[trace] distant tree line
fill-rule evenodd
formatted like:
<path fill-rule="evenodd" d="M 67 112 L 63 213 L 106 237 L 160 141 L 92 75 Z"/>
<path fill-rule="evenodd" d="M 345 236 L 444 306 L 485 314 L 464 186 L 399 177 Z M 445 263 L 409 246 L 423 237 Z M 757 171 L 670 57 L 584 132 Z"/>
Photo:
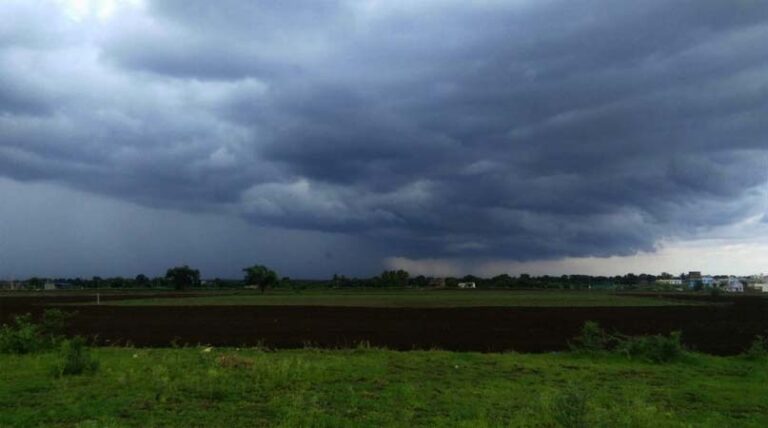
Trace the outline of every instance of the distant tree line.
<path fill-rule="evenodd" d="M 56 288 L 91 289 L 109 288 L 114 289 L 170 289 L 181 290 L 194 289 L 255 288 L 263 292 L 272 288 L 306 289 L 315 288 L 417 288 L 437 287 L 456 288 L 460 282 L 474 282 L 478 288 L 519 288 L 523 289 L 542 288 L 565 289 L 619 289 L 626 290 L 652 288 L 657 289 L 662 286 L 654 284 L 657 279 L 672 277 L 668 274 L 656 275 L 630 273 L 618 276 L 567 275 L 555 276 L 534 276 L 524 273 L 517 276 L 502 274 L 488 278 L 471 275 L 460 277 L 434 277 L 421 275 L 413 276 L 404 270 L 387 270 L 374 277 L 360 278 L 336 274 L 325 280 L 297 280 L 279 276 L 275 271 L 263 265 L 256 264 L 243 269 L 243 278 L 233 279 L 216 278 L 203 280 L 200 271 L 186 265 L 169 268 L 164 276 L 152 277 L 140 274 L 132 278 L 119 277 L 65 278 L 42 278 L 34 277 L 21 282 L 25 289 L 43 289 L 45 284 L 54 283 Z"/>

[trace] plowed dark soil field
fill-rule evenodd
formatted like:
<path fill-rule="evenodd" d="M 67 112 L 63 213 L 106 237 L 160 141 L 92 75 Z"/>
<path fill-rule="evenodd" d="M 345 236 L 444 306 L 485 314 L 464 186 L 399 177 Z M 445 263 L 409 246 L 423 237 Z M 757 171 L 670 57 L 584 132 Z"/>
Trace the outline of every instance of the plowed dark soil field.
<path fill-rule="evenodd" d="M 262 345 L 277 348 L 312 346 L 325 347 L 348 347 L 363 342 L 399 350 L 440 348 L 445 350 L 543 352 L 564 350 L 586 320 L 596 321 L 609 331 L 632 335 L 666 333 L 680 329 L 684 344 L 695 350 L 722 355 L 735 354 L 744 350 L 757 334 L 768 335 L 768 298 L 746 296 L 717 298 L 712 305 L 696 306 L 627 307 L 561 307 L 513 308 L 491 307 L 453 308 L 375 308 L 296 306 L 146 306 L 71 305 L 84 297 L 73 296 L 55 296 L 0 297 L 0 323 L 11 321 L 14 315 L 29 312 L 38 317 L 45 308 L 65 304 L 64 309 L 78 311 L 71 325 L 70 332 L 94 338 L 101 344 L 132 344 L 138 346 L 158 346 L 205 344 L 220 346 Z M 137 294 L 104 296 L 103 300 L 136 299 Z"/>

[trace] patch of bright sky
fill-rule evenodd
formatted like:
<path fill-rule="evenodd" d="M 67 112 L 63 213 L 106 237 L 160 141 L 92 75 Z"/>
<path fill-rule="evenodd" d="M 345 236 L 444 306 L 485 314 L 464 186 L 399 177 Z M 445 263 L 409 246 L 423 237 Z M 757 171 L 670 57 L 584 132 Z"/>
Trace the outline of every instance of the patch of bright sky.
<path fill-rule="evenodd" d="M 537 275 L 581 274 L 590 275 L 622 275 L 628 273 L 660 274 L 666 272 L 676 275 L 694 270 L 714 275 L 735 275 L 744 276 L 768 272 L 768 223 L 761 214 L 739 223 L 712 229 L 703 237 L 662 241 L 658 243 L 656 251 L 639 253 L 629 256 L 597 257 L 571 257 L 562 259 L 521 262 L 510 260 L 487 260 L 475 261 L 452 259 L 410 259 L 402 257 L 394 257 L 387 260 L 386 264 L 389 268 L 406 270 L 415 275 L 421 274 L 431 276 L 460 276 L 471 274 L 488 277 L 504 273 L 515 275 L 526 273 Z"/>
<path fill-rule="evenodd" d="M 76 22 L 83 22 L 94 19 L 103 23 L 119 16 L 119 13 L 125 8 L 142 8 L 144 5 L 144 0 L 55 0 L 55 2 L 70 19 Z"/>
<path fill-rule="evenodd" d="M 555 260 L 520 262 L 506 260 L 486 261 L 474 263 L 459 260 L 443 259 L 411 259 L 400 257 L 387 259 L 387 267 L 393 269 L 405 269 L 413 275 L 423 274 L 429 276 L 462 276 L 468 274 L 489 277 L 505 273 L 515 276 L 525 273 L 533 275 L 552 275 L 557 276 L 566 274 L 605 275 L 622 275 L 628 273 L 639 273 L 658 274 L 666 272 L 676 275 L 693 271 L 699 271 L 713 275 L 735 275 L 744 276 L 768 272 L 768 242 L 749 242 L 735 243 L 719 240 L 703 240 L 670 242 L 659 245 L 657 252 L 642 252 L 632 256 L 566 258 Z"/>

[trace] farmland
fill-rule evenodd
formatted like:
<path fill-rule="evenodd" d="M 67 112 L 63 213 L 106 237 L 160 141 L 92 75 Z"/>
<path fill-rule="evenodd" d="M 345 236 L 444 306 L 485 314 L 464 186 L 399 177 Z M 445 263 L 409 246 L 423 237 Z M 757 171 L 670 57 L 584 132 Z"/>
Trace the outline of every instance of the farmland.
<path fill-rule="evenodd" d="M 768 425 L 768 359 L 741 356 L 758 334 L 768 332 L 765 297 L 716 297 L 705 295 L 637 295 L 570 291 L 502 291 L 321 290 L 297 292 L 276 291 L 156 292 L 101 290 L 97 306 L 92 292 L 0 294 L 0 324 L 28 312 L 37 320 L 46 309 L 55 308 L 75 314 L 66 333 L 88 337 L 95 346 L 89 351 L 98 366 L 94 373 L 58 377 L 53 371 L 62 357 L 55 347 L 25 355 L 0 354 L 0 426 L 144 426 L 575 426 L 755 426 Z M 664 363 L 618 351 L 576 352 L 569 349 L 586 321 L 596 321 L 612 334 L 638 336 L 682 331 L 681 342 L 689 350 Z"/>
<path fill-rule="evenodd" d="M 349 347 L 361 342 L 397 350 L 437 348 L 456 351 L 497 352 L 501 351 L 536 352 L 563 351 L 585 321 L 596 321 L 611 331 L 633 335 L 668 333 L 681 330 L 683 342 L 692 349 L 714 354 L 731 355 L 740 353 L 756 335 L 768 332 L 765 298 L 753 296 L 711 298 L 707 295 L 652 295 L 638 296 L 582 291 L 532 291 L 432 290 L 353 291 L 319 290 L 299 292 L 271 291 L 263 295 L 256 292 L 136 292 L 114 291 L 100 292 L 101 305 L 96 305 L 94 292 L 0 294 L 0 323 L 10 321 L 15 314 L 30 313 L 37 316 L 46 308 L 55 307 L 77 312 L 69 332 L 91 338 L 102 344 L 128 343 L 138 346 L 159 346 L 209 344 L 217 346 L 250 346 L 263 344 L 275 348 L 299 348 L 308 344 L 328 348 Z"/>
<path fill-rule="evenodd" d="M 255 293 L 231 293 L 220 295 L 211 295 L 167 298 L 162 296 L 146 298 L 112 300 L 110 304 L 125 306 L 304 306 L 349 307 L 426 308 L 479 307 L 641 307 L 695 305 L 701 302 L 675 300 L 668 298 L 650 298 L 604 292 L 566 291 L 488 291 L 466 290 L 382 290 L 347 291 L 329 290 L 320 290 L 305 292 L 276 291 L 265 294 Z"/>
<path fill-rule="evenodd" d="M 589 426 L 712 426 L 766 426 L 768 422 L 768 364 L 739 357 L 719 357 L 691 354 L 678 362 L 659 365 L 612 355 L 544 354 L 488 354 L 435 351 L 399 352 L 361 347 L 345 350 L 304 349 L 273 351 L 261 349 L 207 348 L 153 349 L 103 347 L 92 351 L 101 366 L 96 374 L 57 378 L 48 372 L 56 357 L 52 353 L 18 356 L 0 355 L 0 426 L 232 426 L 558 426 L 558 415 L 574 416 Z"/>

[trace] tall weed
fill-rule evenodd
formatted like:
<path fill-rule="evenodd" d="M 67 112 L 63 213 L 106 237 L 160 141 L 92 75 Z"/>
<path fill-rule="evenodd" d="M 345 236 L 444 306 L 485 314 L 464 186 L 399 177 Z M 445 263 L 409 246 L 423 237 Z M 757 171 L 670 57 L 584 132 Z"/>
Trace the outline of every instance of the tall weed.
<path fill-rule="evenodd" d="M 40 326 L 32 322 L 31 314 L 16 316 L 12 324 L 0 326 L 0 353 L 13 354 L 26 354 L 36 352 L 44 348 L 45 344 L 42 338 L 42 332 Z"/>
<path fill-rule="evenodd" d="M 54 376 L 63 376 L 78 375 L 92 373 L 98 370 L 99 364 L 91 355 L 85 340 L 78 336 L 68 340 L 63 341 L 61 345 L 59 361 L 53 369 Z"/>
<path fill-rule="evenodd" d="M 755 338 L 748 349 L 743 353 L 744 357 L 751 360 L 757 360 L 768 359 L 768 338 L 759 335 L 755 337 Z"/>
<path fill-rule="evenodd" d="M 55 348 L 63 339 L 67 324 L 74 314 L 55 309 L 50 309 L 45 311 L 39 323 L 33 322 L 31 314 L 27 314 L 16 316 L 11 324 L 0 325 L 0 353 L 23 354 L 38 352 Z"/>
<path fill-rule="evenodd" d="M 581 352 L 597 352 L 607 350 L 610 342 L 610 336 L 601 328 L 597 322 L 591 321 L 586 321 L 579 335 L 574 338 L 573 342 L 569 343 L 569 345 L 572 351 Z"/>

